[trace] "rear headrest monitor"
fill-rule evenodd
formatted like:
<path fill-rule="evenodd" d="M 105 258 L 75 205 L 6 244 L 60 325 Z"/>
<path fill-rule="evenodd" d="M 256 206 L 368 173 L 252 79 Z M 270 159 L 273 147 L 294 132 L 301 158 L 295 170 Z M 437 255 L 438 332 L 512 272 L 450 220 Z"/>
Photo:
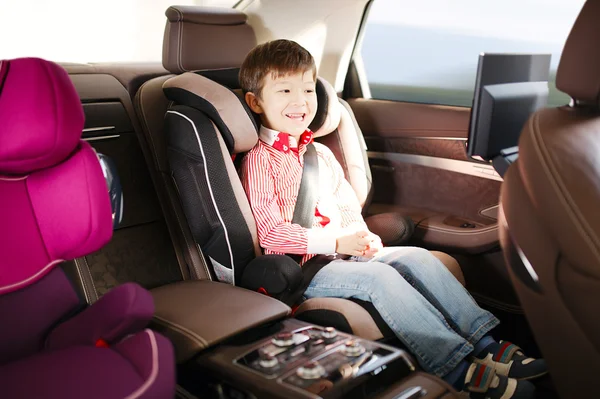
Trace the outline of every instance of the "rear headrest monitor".
<path fill-rule="evenodd" d="M 548 94 L 548 83 L 551 54 L 499 54 L 485 53 L 480 55 L 479 59 L 473 103 L 471 114 L 467 151 L 468 155 L 473 158 L 489 161 L 499 155 L 502 150 L 517 146 L 520 133 L 525 123 L 533 112 L 546 105 Z"/>

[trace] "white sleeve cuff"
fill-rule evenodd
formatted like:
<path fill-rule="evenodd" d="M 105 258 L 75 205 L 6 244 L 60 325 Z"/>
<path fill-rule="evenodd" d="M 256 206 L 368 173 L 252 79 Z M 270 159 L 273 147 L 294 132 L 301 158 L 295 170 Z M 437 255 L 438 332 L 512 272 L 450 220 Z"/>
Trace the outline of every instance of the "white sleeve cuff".
<path fill-rule="evenodd" d="M 336 237 L 333 231 L 328 229 L 315 229 L 307 229 L 307 254 L 334 254 L 336 249 Z"/>

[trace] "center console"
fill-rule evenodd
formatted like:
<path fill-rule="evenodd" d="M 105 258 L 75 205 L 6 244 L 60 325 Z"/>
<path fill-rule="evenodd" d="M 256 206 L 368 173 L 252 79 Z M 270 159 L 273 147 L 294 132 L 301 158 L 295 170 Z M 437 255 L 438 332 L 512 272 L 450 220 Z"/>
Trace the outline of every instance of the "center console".
<path fill-rule="evenodd" d="M 301 396 L 311 397 L 311 394 L 324 394 L 330 391 L 337 391 L 346 382 L 370 373 L 375 375 L 384 370 L 392 363 L 398 363 L 400 373 L 407 374 L 414 370 L 414 364 L 405 352 L 385 345 L 369 341 L 365 341 L 353 336 L 339 332 L 330 327 L 326 328 L 310 325 L 306 326 L 296 323 L 289 323 L 288 328 L 261 342 L 256 346 L 234 360 L 236 366 L 247 369 L 258 374 L 263 378 L 278 385 L 277 390 L 289 390 L 297 392 Z"/>
<path fill-rule="evenodd" d="M 177 374 L 178 385 L 193 398 L 267 399 L 271 398 L 298 399 L 310 398 L 429 399 L 439 398 L 448 399 L 457 397 L 453 389 L 436 377 L 416 371 L 416 364 L 409 354 L 401 349 L 328 328 L 289 318 L 291 309 L 278 300 L 227 284 L 199 280 L 175 283 L 152 289 L 156 313 L 151 327 L 167 336 L 173 344 L 178 367 Z"/>
<path fill-rule="evenodd" d="M 196 357 L 182 368 L 180 383 L 194 395 L 203 398 L 234 398 L 238 399 L 265 398 L 375 398 L 386 393 L 392 387 L 415 371 L 416 363 L 405 351 L 377 342 L 370 341 L 329 328 L 311 325 L 294 319 L 287 319 L 242 335 Z M 391 397 L 400 399 L 432 398 L 441 396 L 429 396 L 425 387 L 408 385 Z M 447 393 L 446 387 L 435 391 Z"/>

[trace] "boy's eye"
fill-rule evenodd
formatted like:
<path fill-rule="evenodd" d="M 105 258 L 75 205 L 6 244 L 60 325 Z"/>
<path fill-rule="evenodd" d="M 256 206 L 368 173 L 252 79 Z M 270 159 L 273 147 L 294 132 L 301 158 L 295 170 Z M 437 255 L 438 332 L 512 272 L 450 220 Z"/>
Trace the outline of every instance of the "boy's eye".
<path fill-rule="evenodd" d="M 306 93 L 312 93 L 315 91 L 312 89 L 308 89 L 307 88 Z"/>
<path fill-rule="evenodd" d="M 290 93 L 290 90 L 288 89 L 283 89 L 278 92 L 286 93 Z"/>

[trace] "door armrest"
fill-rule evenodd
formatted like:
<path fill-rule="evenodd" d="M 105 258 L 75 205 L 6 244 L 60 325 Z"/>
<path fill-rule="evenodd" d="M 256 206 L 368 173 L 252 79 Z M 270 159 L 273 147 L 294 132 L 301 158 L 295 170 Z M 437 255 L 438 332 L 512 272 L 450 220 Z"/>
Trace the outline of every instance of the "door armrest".
<path fill-rule="evenodd" d="M 434 215 L 423 220 L 416 226 L 414 236 L 418 240 L 426 245 L 457 253 L 478 254 L 499 246 L 499 233 L 497 223 L 486 225 L 466 220 L 463 220 L 464 224 L 460 225 L 455 222 L 461 219 L 442 215 Z"/>

